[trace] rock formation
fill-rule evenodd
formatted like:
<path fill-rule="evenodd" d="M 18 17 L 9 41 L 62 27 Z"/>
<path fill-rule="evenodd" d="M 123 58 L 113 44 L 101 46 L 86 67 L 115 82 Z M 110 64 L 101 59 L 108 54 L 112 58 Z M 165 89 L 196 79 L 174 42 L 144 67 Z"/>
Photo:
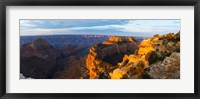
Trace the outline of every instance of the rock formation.
<path fill-rule="evenodd" d="M 117 68 L 112 72 L 109 74 L 113 79 L 130 78 L 134 79 L 143 78 L 179 78 L 180 64 L 180 56 L 177 54 L 172 53 L 175 52 L 179 53 L 180 49 L 180 34 L 178 33 L 176 34 L 170 33 L 166 35 L 160 35 L 162 36 L 156 35 L 152 38 L 148 38 L 142 41 L 140 45 L 139 43 L 139 50 L 135 52 L 135 53 L 128 56 L 126 55 L 121 63 L 119 64 L 118 65 L 119 68 Z M 165 68 L 165 70 L 160 70 L 158 69 L 163 69 L 161 68 Z M 178 56 L 174 59 L 172 58 L 176 56 Z M 167 67 L 167 66 L 173 66 L 168 68 Z M 167 56 L 172 55 L 169 57 Z M 159 72 L 160 74 L 156 73 Z M 165 75 L 169 74 L 168 75 L 168 76 Z M 158 63 L 161 62 L 163 63 Z M 168 65 L 163 65 L 166 64 Z M 163 67 L 160 66 L 162 65 Z M 169 70 L 172 69 L 174 70 Z"/>
<path fill-rule="evenodd" d="M 174 52 L 170 55 L 171 56 L 165 58 L 163 61 L 159 61 L 155 63 L 150 65 L 150 67 L 149 65 L 150 69 L 148 73 L 151 78 L 158 79 L 174 79 L 178 78 L 176 79 L 180 78 L 180 53 Z"/>
<path fill-rule="evenodd" d="M 51 36 L 21 36 L 20 39 L 20 73 L 24 75 L 24 77 L 22 76 L 21 75 L 22 79 L 25 78 L 29 77 L 37 79 L 72 79 L 89 78 L 87 74 L 86 73 L 86 58 L 89 52 L 90 47 L 94 44 L 98 43 L 102 43 L 103 41 L 107 40 L 109 36 L 93 35 L 53 35 Z"/>
<path fill-rule="evenodd" d="M 122 42 L 136 42 L 136 40 L 131 37 L 127 37 L 123 36 L 120 37 L 116 36 L 111 36 L 108 41 L 104 41 L 103 44 L 110 44 Z"/>
<path fill-rule="evenodd" d="M 134 40 L 133 38 L 127 37 L 110 37 L 108 41 L 103 42 L 103 44 L 96 44 L 90 48 L 90 52 L 86 60 L 86 68 L 88 69 L 90 78 L 94 79 L 95 78 L 109 78 L 109 72 L 110 72 L 114 69 L 118 67 L 116 66 L 118 62 L 122 61 L 124 55 L 127 54 L 129 55 L 130 54 L 134 53 L 137 48 L 137 44 Z"/>
<path fill-rule="evenodd" d="M 180 33 L 175 34 L 173 33 L 169 33 L 165 35 L 155 35 L 151 38 L 146 38 L 140 37 L 136 40 L 137 39 L 132 37 L 116 36 L 112 36 L 108 38 L 108 36 L 78 36 L 72 37 L 74 36 L 66 37 L 70 40 L 64 40 L 65 42 L 70 41 L 70 44 L 66 43 L 62 43 L 62 46 L 58 46 L 62 40 L 58 42 L 56 40 L 54 43 L 55 37 L 51 37 L 50 43 L 46 39 L 41 38 L 37 38 L 30 42 L 22 44 L 20 47 L 20 76 L 23 80 L 29 77 L 37 79 L 50 79 L 54 78 L 63 79 L 89 79 L 87 78 L 94 79 L 180 79 Z M 73 43 L 72 38 L 78 38 Z M 86 43 L 83 42 L 87 39 Z M 55 38 L 63 37 L 59 36 Z M 107 38 L 109 40 L 104 40 Z"/>
<path fill-rule="evenodd" d="M 91 79 L 103 78 L 120 79 L 132 79 L 153 78 L 157 79 L 162 78 L 160 79 L 168 78 L 175 79 L 180 77 L 180 55 L 179 57 L 180 49 L 180 33 L 175 34 L 173 33 L 169 33 L 165 35 L 157 35 L 157 34 L 152 38 L 147 38 L 145 39 L 138 45 L 133 38 L 129 37 L 110 37 L 108 41 L 106 41 L 101 44 L 97 44 L 91 47 L 90 52 L 86 60 L 86 68 L 88 69 L 88 73 Z M 111 62 L 107 60 L 112 60 L 112 62 Z"/>
<path fill-rule="evenodd" d="M 74 57 L 76 56 L 70 56 L 66 64 L 65 63 L 65 67 L 64 70 L 60 71 L 55 74 L 55 78 L 62 79 L 80 79 L 85 78 L 83 79 L 89 78 L 87 74 L 86 73 L 85 63 L 86 57 L 79 58 L 81 59 Z"/>
<path fill-rule="evenodd" d="M 27 57 L 34 57 L 34 56 L 36 57 L 45 59 L 54 58 L 58 57 L 59 53 L 55 53 L 55 50 L 57 50 L 52 47 L 54 46 L 51 46 L 48 42 L 43 39 L 39 38 L 38 38 L 33 41 L 33 42 L 22 45 L 20 49 L 20 56 Z"/>
<path fill-rule="evenodd" d="M 29 77 L 42 79 L 45 78 L 51 78 L 53 77 L 52 73 L 56 70 L 56 62 L 55 60 L 59 57 L 59 52 L 50 45 L 50 44 L 43 39 L 39 38 L 37 38 L 37 39 L 30 43 L 25 44 L 21 46 L 20 51 L 20 72 L 23 73 L 24 76 Z M 54 53 L 57 52 L 58 52 L 58 53 Z"/>

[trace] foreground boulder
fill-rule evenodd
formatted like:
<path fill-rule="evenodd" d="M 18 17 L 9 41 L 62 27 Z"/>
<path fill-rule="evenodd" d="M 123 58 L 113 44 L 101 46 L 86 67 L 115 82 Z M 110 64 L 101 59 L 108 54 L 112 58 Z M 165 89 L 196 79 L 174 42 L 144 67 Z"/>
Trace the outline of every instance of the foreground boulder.
<path fill-rule="evenodd" d="M 168 57 L 167 57 L 162 61 L 160 61 L 151 65 L 150 64 L 150 69 L 148 73 L 149 74 L 151 78 L 158 79 L 179 79 L 180 77 L 180 53 L 174 52 Z"/>

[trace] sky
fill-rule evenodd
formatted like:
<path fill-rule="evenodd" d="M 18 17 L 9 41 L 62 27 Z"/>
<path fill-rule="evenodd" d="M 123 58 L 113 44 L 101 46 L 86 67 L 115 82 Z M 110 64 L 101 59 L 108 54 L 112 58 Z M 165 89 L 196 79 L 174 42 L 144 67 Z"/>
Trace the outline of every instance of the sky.
<path fill-rule="evenodd" d="M 170 33 L 177 33 L 181 28 L 181 20 L 126 20 L 128 19 L 120 20 L 116 19 L 116 20 L 105 19 L 87 20 L 83 19 L 67 20 L 57 20 L 59 19 L 52 20 L 54 19 L 49 20 L 45 19 L 38 20 L 32 19 L 34 20 L 22 19 L 24 20 L 20 20 L 20 36 L 26 36 L 47 35 L 73 35 L 77 34 L 88 35 L 106 35 L 127 36 L 135 36 L 150 37 L 154 35 L 155 34 L 161 34 L 159 35 Z"/>

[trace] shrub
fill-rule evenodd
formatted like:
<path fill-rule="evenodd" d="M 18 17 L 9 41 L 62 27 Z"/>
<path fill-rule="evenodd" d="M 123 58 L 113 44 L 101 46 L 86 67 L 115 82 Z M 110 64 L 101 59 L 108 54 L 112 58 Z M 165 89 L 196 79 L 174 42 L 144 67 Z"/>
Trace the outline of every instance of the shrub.
<path fill-rule="evenodd" d="M 154 63 L 158 60 L 158 56 L 156 52 L 154 51 L 153 50 L 150 54 L 149 60 L 149 64 L 153 64 Z"/>

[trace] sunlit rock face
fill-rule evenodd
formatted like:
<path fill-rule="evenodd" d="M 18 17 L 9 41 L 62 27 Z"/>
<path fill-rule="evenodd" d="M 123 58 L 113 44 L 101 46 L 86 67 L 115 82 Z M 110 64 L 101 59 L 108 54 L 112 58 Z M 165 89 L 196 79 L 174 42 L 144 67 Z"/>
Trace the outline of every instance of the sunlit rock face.
<path fill-rule="evenodd" d="M 110 72 L 117 68 L 118 66 L 117 67 L 118 62 L 124 61 L 123 60 L 123 56 L 127 54 L 127 55 L 132 54 L 138 49 L 137 44 L 134 40 L 133 38 L 129 37 L 110 37 L 108 41 L 103 42 L 103 44 L 96 44 L 90 48 L 90 52 L 86 60 L 86 68 L 87 68 L 89 73 L 88 73 L 91 79 L 100 78 L 110 78 L 109 73 Z"/>
<path fill-rule="evenodd" d="M 122 62 L 121 62 L 116 66 L 119 68 L 117 68 L 110 73 L 109 74 L 112 79 L 127 79 L 152 78 L 158 79 L 159 78 L 163 78 L 161 79 L 167 78 L 171 78 L 171 79 L 180 77 L 180 55 L 178 54 L 180 51 L 180 33 L 175 34 L 171 33 L 162 36 L 156 35 L 152 38 L 148 38 L 142 41 L 139 45 L 139 50 L 135 51 L 135 53 L 130 55 L 129 56 L 125 55 Z M 167 67 L 170 66 L 172 67 Z"/>
<path fill-rule="evenodd" d="M 136 40 L 131 37 L 126 37 L 120 36 L 122 37 L 116 36 L 111 36 L 108 41 L 104 41 L 103 44 L 111 44 L 121 42 L 136 42 Z"/>
<path fill-rule="evenodd" d="M 141 42 L 138 46 L 139 46 L 139 50 L 135 51 L 135 53 L 130 55 L 125 55 L 122 62 L 118 64 L 118 67 L 120 67 L 114 70 L 114 71 L 109 74 L 112 79 L 120 79 L 124 78 L 126 79 L 130 78 L 132 79 L 141 78 L 143 73 L 144 73 L 145 68 L 149 65 L 148 59 L 149 59 L 150 52 L 154 50 L 153 46 L 152 45 L 153 42 L 152 39 L 148 38 L 150 39 L 146 39 Z"/>

